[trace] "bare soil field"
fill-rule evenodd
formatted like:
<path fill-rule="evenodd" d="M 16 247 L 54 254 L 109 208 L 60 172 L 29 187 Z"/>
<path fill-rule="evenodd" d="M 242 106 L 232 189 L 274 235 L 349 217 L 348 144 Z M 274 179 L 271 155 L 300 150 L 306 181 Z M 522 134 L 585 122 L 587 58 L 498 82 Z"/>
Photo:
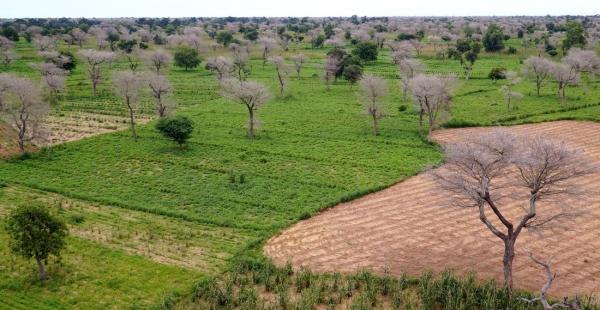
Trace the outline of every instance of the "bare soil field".
<path fill-rule="evenodd" d="M 418 275 L 427 269 L 437 273 L 450 268 L 460 275 L 475 271 L 480 278 L 502 280 L 502 241 L 493 235 L 480 221 L 476 210 L 453 206 L 451 196 L 441 188 L 429 173 L 422 173 L 384 190 L 334 207 L 295 225 L 269 240 L 263 249 L 278 265 L 290 262 L 295 266 L 305 266 L 320 272 L 338 271 L 347 272 L 363 269 L 371 269 L 376 272 L 387 270 L 395 275 L 407 274 Z M 527 257 L 527 250 L 544 259 L 553 255 L 553 268 L 558 276 L 550 293 L 555 296 L 582 294 L 600 294 L 600 174 L 594 174 L 578 181 L 578 185 L 589 194 L 585 200 L 561 201 L 581 212 L 569 226 L 561 226 L 545 231 L 524 231 L 517 243 L 517 253 L 514 265 L 514 279 L 516 287 L 537 291 L 545 281 L 543 271 Z M 553 138 L 563 140 L 570 146 L 580 148 L 596 163 L 600 163 L 600 124 L 589 122 L 561 121 L 510 127 L 511 132 L 534 134 L 541 133 Z M 493 128 L 468 128 L 436 131 L 433 138 L 442 144 L 475 133 L 482 133 Z M 522 202 L 513 201 L 503 208 L 512 219 L 522 214 Z M 538 214 L 559 207 L 557 202 L 541 202 Z"/>

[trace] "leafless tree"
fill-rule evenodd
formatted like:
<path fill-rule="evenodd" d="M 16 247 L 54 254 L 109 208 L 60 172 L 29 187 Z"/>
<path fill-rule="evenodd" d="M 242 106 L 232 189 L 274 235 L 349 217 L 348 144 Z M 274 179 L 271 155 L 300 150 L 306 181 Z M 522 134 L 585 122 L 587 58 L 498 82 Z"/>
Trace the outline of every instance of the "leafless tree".
<path fill-rule="evenodd" d="M 423 127 L 423 118 L 425 114 L 428 116 L 429 126 L 429 136 L 437 123 L 440 112 L 449 110 L 454 89 L 455 79 L 454 77 L 437 76 L 431 76 L 420 74 L 411 79 L 408 86 L 409 90 L 412 95 L 417 106 L 420 110 L 419 119 L 420 126 Z"/>
<path fill-rule="evenodd" d="M 82 48 L 83 45 L 86 41 L 88 37 L 87 33 L 82 30 L 78 28 L 74 28 L 71 32 L 71 35 L 75 41 L 76 41 L 80 48 Z"/>
<path fill-rule="evenodd" d="M 521 82 L 521 78 L 517 74 L 516 72 L 512 71 L 505 72 L 506 83 L 501 88 L 501 92 L 504 93 L 507 106 L 507 110 L 510 110 L 511 104 L 513 100 L 519 100 L 523 98 L 523 94 L 513 91 L 514 86 Z"/>
<path fill-rule="evenodd" d="M 250 73 L 250 68 L 248 67 L 249 59 L 249 55 L 248 50 L 236 44 L 231 44 L 230 47 L 232 50 L 234 57 L 233 64 L 238 77 L 239 81 L 244 81 Z"/>
<path fill-rule="evenodd" d="M 523 71 L 526 76 L 535 81 L 536 85 L 536 90 L 537 96 L 540 96 L 541 86 L 542 88 L 543 83 L 548 77 L 552 75 L 553 63 L 549 60 L 545 58 L 537 56 L 533 56 L 528 58 L 524 61 L 525 67 Z"/>
<path fill-rule="evenodd" d="M 327 90 L 330 90 L 330 85 L 334 82 L 336 74 L 339 70 L 341 65 L 341 61 L 336 57 L 332 56 L 328 56 L 325 61 L 323 68 L 324 70 L 323 79 L 326 85 Z"/>
<path fill-rule="evenodd" d="M 294 67 L 298 77 L 299 78 L 302 69 L 307 60 L 305 55 L 303 54 L 299 54 L 294 56 L 293 57 Z"/>
<path fill-rule="evenodd" d="M 261 106 L 270 100 L 271 96 L 267 86 L 258 82 L 248 81 L 242 81 L 234 79 L 224 79 L 221 83 L 222 94 L 225 98 L 244 105 L 247 109 L 249 118 L 248 123 L 248 136 L 251 140 L 255 137 L 258 124 L 257 116 L 256 114 Z"/>
<path fill-rule="evenodd" d="M 33 38 L 33 45 L 40 51 L 54 50 L 55 48 L 56 43 L 56 39 L 52 37 L 48 36 L 38 36 Z"/>
<path fill-rule="evenodd" d="M 595 51 L 587 50 L 583 50 L 579 48 L 571 48 L 566 56 L 562 61 L 567 64 L 579 72 L 586 72 L 595 74 L 600 75 L 600 58 Z"/>
<path fill-rule="evenodd" d="M 230 58 L 222 56 L 212 57 L 207 60 L 206 69 L 217 73 L 218 80 L 220 81 L 225 78 L 229 78 L 235 69 L 234 68 L 234 63 Z"/>
<path fill-rule="evenodd" d="M 538 203 L 553 197 L 562 202 L 568 196 L 576 193 L 574 179 L 588 174 L 594 171 L 589 164 L 589 160 L 579 151 L 568 148 L 564 142 L 555 142 L 543 136 L 515 136 L 499 129 L 491 133 L 469 137 L 463 142 L 451 143 L 445 147 L 447 164 L 434 174 L 438 182 L 447 190 L 451 192 L 459 205 L 465 207 L 478 207 L 480 220 L 492 233 L 503 241 L 504 245 L 503 265 L 505 286 L 511 291 L 513 286 L 512 266 L 515 254 L 515 245 L 518 237 L 524 228 L 540 228 L 566 215 L 566 211 L 562 210 L 550 215 L 542 217 L 538 215 Z M 521 199 L 528 202 L 528 207 L 518 221 L 514 222 L 505 215 L 504 205 L 510 204 L 512 199 Z M 490 210 L 494 215 L 495 220 L 489 218 Z"/>
<path fill-rule="evenodd" d="M 48 62 L 40 64 L 33 64 L 32 67 L 37 70 L 40 74 L 42 78 L 42 82 L 48 90 L 50 102 L 56 103 L 58 99 L 59 92 L 63 90 L 65 86 L 65 79 L 69 72 L 58 67 L 54 63 Z"/>
<path fill-rule="evenodd" d="M 169 82 L 165 76 L 152 73 L 147 75 L 146 78 L 147 84 L 150 88 L 151 94 L 155 101 L 156 112 L 160 118 L 164 117 L 168 115 L 175 107 L 173 103 L 169 101 L 167 97 L 169 93 L 171 88 Z"/>
<path fill-rule="evenodd" d="M 21 154 L 25 154 L 25 144 L 43 137 L 43 131 L 41 127 L 41 123 L 48 114 L 50 110 L 49 105 L 41 99 L 41 93 L 39 88 L 29 79 L 9 74 L 0 74 L 0 117 L 5 121 L 13 126 L 17 132 L 17 140 Z"/>
<path fill-rule="evenodd" d="M 279 84 L 280 95 L 283 96 L 285 91 L 287 87 L 288 82 L 289 68 L 282 56 L 273 56 L 275 57 L 270 57 L 269 60 L 274 66 L 276 70 L 278 84 Z"/>
<path fill-rule="evenodd" d="M 19 57 L 19 56 L 11 50 L 8 50 L 0 49 L 0 60 L 5 68 L 7 68 L 9 67 L 11 63 L 20 58 Z"/>
<path fill-rule="evenodd" d="M 142 78 L 137 73 L 129 71 L 121 71 L 115 73 L 113 77 L 113 82 L 115 89 L 115 94 L 123 99 L 124 102 L 128 109 L 130 121 L 130 126 L 132 133 L 132 137 L 134 141 L 137 141 L 137 135 L 135 127 L 135 114 L 139 101 L 139 93 L 142 83 Z"/>
<path fill-rule="evenodd" d="M 417 55 L 418 56 L 419 56 L 421 52 L 424 47 L 424 45 L 420 42 L 417 40 L 413 39 L 408 41 L 409 43 L 415 51 Z"/>
<path fill-rule="evenodd" d="M 145 53 L 144 57 L 148 62 L 155 72 L 156 74 L 160 74 L 162 69 L 164 69 L 168 67 L 172 60 L 172 56 L 167 52 L 158 48 L 157 50 Z"/>
<path fill-rule="evenodd" d="M 567 64 L 560 63 L 554 65 L 552 69 L 552 74 L 558 86 L 558 91 L 557 95 L 561 100 L 565 100 L 566 98 L 565 90 L 567 86 L 572 85 L 577 85 L 580 80 L 580 76 L 577 70 Z"/>
<path fill-rule="evenodd" d="M 98 51 L 89 49 L 87 50 L 81 50 L 79 53 L 84 59 L 87 64 L 88 77 L 91 79 L 92 85 L 93 95 L 96 96 L 97 94 L 97 85 L 101 82 L 102 76 L 102 72 L 101 68 L 102 64 L 109 62 L 116 59 L 116 54 L 112 52 Z"/>
<path fill-rule="evenodd" d="M 529 251 L 529 256 L 532 261 L 543 268 L 547 279 L 547 281 L 543 286 L 538 297 L 532 299 L 520 298 L 530 304 L 532 304 L 538 301 L 542 304 L 544 310 L 551 310 L 561 308 L 568 309 L 572 309 L 579 310 L 580 308 L 578 298 L 570 302 L 565 299 L 564 302 L 560 302 L 552 304 L 548 301 L 548 291 L 551 287 L 557 275 L 551 271 L 552 261 L 552 257 L 548 258 L 545 262 L 533 256 L 533 254 Z"/>
<path fill-rule="evenodd" d="M 385 108 L 383 102 L 383 100 L 388 93 L 388 86 L 384 79 L 379 77 L 367 74 L 358 82 L 361 90 L 360 100 L 365 110 L 365 113 L 372 118 L 373 124 L 373 132 L 375 136 L 379 135 L 378 121 L 386 115 Z"/>
<path fill-rule="evenodd" d="M 423 73 L 424 69 L 424 66 L 422 62 L 416 59 L 410 58 L 401 58 L 397 62 L 402 83 L 402 92 L 405 99 L 407 93 L 410 80 L 419 74 Z"/>
<path fill-rule="evenodd" d="M 263 69 L 266 64 L 268 60 L 269 54 L 276 48 L 277 44 L 276 40 L 272 38 L 268 37 L 260 37 L 258 41 L 259 45 L 261 49 L 263 62 Z"/>

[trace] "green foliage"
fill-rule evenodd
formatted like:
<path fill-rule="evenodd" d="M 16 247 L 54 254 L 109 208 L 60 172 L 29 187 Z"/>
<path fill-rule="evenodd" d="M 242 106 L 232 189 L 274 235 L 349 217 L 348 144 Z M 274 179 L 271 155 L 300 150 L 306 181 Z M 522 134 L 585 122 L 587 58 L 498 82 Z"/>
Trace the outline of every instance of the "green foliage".
<path fill-rule="evenodd" d="M 503 30 L 499 25 L 493 23 L 489 25 L 487 30 L 484 36 L 482 41 L 486 51 L 489 52 L 496 52 L 500 51 L 504 49 L 504 39 L 505 41 Z"/>
<path fill-rule="evenodd" d="M 17 254 L 27 259 L 33 258 L 40 263 L 45 260 L 51 255 L 59 257 L 61 252 L 65 245 L 65 238 L 68 233 L 66 225 L 60 220 L 50 214 L 47 208 L 39 205 L 28 204 L 19 207 L 9 214 L 6 224 L 6 229 L 11 239 L 9 245 L 13 253 Z M 45 276 L 42 265 L 40 268 L 40 276 L 43 280 Z"/>
<path fill-rule="evenodd" d="M 359 42 L 352 51 L 352 55 L 365 62 L 378 60 L 377 59 L 378 53 L 378 49 L 376 44 L 372 42 Z"/>
<path fill-rule="evenodd" d="M 565 38 L 562 43 L 563 47 L 563 50 L 568 50 L 573 47 L 577 47 L 582 48 L 584 47 L 586 43 L 585 30 L 583 26 L 580 22 L 574 21 L 573 20 L 566 23 L 566 33 Z"/>
<path fill-rule="evenodd" d="M 183 46 L 176 49 L 174 55 L 174 61 L 176 66 L 184 68 L 186 71 L 190 69 L 195 68 L 201 63 L 201 60 L 198 53 L 195 49 L 189 47 Z"/>
<path fill-rule="evenodd" d="M 156 125 L 156 129 L 160 131 L 162 135 L 173 140 L 178 143 L 180 147 L 184 145 L 189 138 L 190 138 L 193 131 L 193 121 L 189 118 L 183 115 L 178 115 L 176 116 L 171 116 L 159 119 Z"/>
<path fill-rule="evenodd" d="M 55 61 L 55 65 L 59 66 L 61 68 L 70 72 L 74 70 L 76 70 L 75 69 L 77 65 L 77 59 L 71 51 L 66 50 L 63 50 L 59 51 L 60 55 L 63 56 L 63 60 L 59 61 Z M 65 58 L 69 60 L 64 61 Z"/>
<path fill-rule="evenodd" d="M 360 80 L 363 74 L 363 70 L 362 66 L 361 66 L 353 64 L 345 67 L 343 73 L 343 77 L 353 85 L 354 84 L 359 80 Z"/>
<path fill-rule="evenodd" d="M 495 67 L 489 72 L 488 77 L 489 78 L 495 82 L 498 80 L 505 79 L 506 77 L 506 68 L 504 67 Z"/>
<path fill-rule="evenodd" d="M 232 34 L 228 31 L 220 31 L 217 35 L 216 39 L 218 43 L 222 44 L 223 46 L 227 46 L 231 43 L 233 42 L 234 38 Z"/>
<path fill-rule="evenodd" d="M 13 26 L 8 26 L 6 25 L 2 27 L 0 31 L 0 35 L 1 35 L 13 41 L 18 42 L 19 40 L 19 35 L 17 31 Z"/>

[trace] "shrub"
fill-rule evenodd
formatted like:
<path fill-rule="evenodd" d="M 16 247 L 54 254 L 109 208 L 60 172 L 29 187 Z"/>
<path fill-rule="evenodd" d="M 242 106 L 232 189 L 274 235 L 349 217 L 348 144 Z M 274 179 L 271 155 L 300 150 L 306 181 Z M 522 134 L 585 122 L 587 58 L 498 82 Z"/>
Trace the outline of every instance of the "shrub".
<path fill-rule="evenodd" d="M 352 51 L 352 55 L 363 61 L 373 61 L 377 60 L 378 53 L 378 49 L 376 44 L 371 42 L 361 42 L 356 45 L 356 46 Z"/>
<path fill-rule="evenodd" d="M 188 117 L 181 115 L 176 116 L 168 117 L 160 119 L 156 125 L 156 129 L 160 131 L 162 135 L 173 140 L 178 143 L 181 148 L 190 137 L 193 131 L 193 123 Z"/>
<path fill-rule="evenodd" d="M 510 46 L 507 51 L 508 54 L 515 54 L 517 53 L 517 49 L 515 47 L 511 46 Z"/>
<path fill-rule="evenodd" d="M 506 78 L 505 74 L 506 72 L 506 68 L 504 67 L 497 67 L 495 68 L 494 68 L 489 72 L 488 77 L 489 78 L 495 82 L 498 80 L 504 79 Z"/>

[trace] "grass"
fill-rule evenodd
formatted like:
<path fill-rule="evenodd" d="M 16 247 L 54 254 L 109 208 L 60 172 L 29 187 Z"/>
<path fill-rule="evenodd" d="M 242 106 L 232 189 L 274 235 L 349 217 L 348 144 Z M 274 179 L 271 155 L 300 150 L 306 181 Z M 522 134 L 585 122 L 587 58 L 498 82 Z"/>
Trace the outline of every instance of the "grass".
<path fill-rule="evenodd" d="M 310 50 L 303 46 L 294 46 L 286 57 L 301 52 L 311 57 L 300 78 L 291 73 L 288 93 L 265 105 L 258 114 L 263 126 L 257 140 L 247 140 L 244 128 L 247 116 L 243 106 L 227 102 L 220 98 L 214 76 L 202 68 L 188 72 L 174 67 L 168 74 L 180 112 L 192 118 L 196 127 L 187 149 L 182 150 L 160 136 L 150 123 L 139 127 L 139 142 L 133 142 L 128 131 L 116 132 L 53 147 L 22 160 L 15 159 L 1 162 L 0 214 L 19 204 L 33 199 L 45 201 L 70 223 L 71 235 L 63 262 L 54 264 L 52 281 L 42 285 L 34 284 L 32 264 L 12 258 L 6 251 L 6 235 L 0 229 L 0 260 L 4 260 L 0 272 L 0 294 L 11 309 L 33 302 L 41 308 L 121 308 L 130 305 L 146 306 L 161 302 L 166 307 L 187 293 L 198 280 L 235 268 L 237 257 L 250 253 L 262 260 L 260 249 L 263 241 L 282 229 L 325 208 L 389 186 L 440 162 L 442 158 L 439 148 L 427 142 L 417 125 L 417 116 L 409 99 L 404 99 L 399 89 L 396 68 L 388 61 L 390 51 L 384 50 L 377 61 L 366 65 L 365 71 L 387 78 L 392 92 L 385 102 L 389 116 L 380 122 L 381 135 L 375 137 L 357 99 L 358 89 L 341 80 L 328 92 L 318 77 L 325 49 Z M 522 50 L 520 55 L 484 54 L 476 64 L 471 79 L 459 83 L 451 118 L 446 120 L 448 127 L 505 124 L 562 119 L 598 120 L 600 108 L 597 81 L 587 80 L 586 87 L 568 88 L 568 103 L 559 103 L 551 83 L 544 86 L 542 96 L 536 98 L 532 82 L 524 82 L 514 89 L 527 95 L 515 108 L 507 111 L 500 91 L 501 81 L 496 84 L 485 78 L 491 68 L 502 65 L 513 70 L 520 70 L 520 60 L 533 51 Z M 67 80 L 67 89 L 55 111 L 57 115 L 80 112 L 125 115 L 125 106 L 111 93 L 110 72 L 128 68 L 123 60 L 106 69 L 98 97 L 91 97 L 91 86 L 85 77 L 85 66 L 81 61 Z M 22 58 L 8 70 L 38 79 L 37 74 L 26 64 L 41 61 L 30 44 L 21 41 L 16 48 Z M 436 296 L 430 297 L 413 287 L 422 281 L 414 281 L 412 289 L 399 293 L 417 306 L 430 302 L 443 305 L 463 300 Z M 426 54 L 422 57 L 429 73 L 462 74 L 458 61 L 436 59 Z M 277 93 L 272 65 L 263 68 L 257 52 L 253 57 L 251 79 L 265 82 Z M 368 290 L 349 288 L 352 298 L 343 298 L 353 310 L 367 308 L 375 293 Z M 264 296 L 255 286 L 241 287 L 235 282 L 236 301 L 259 304 Z M 336 295 L 322 297 L 311 286 L 295 293 L 290 302 L 311 304 Z M 138 113 L 152 114 L 152 101 L 144 97 Z M 335 275 L 304 275 L 313 281 L 334 281 Z M 392 295 L 375 301 L 393 304 Z M 205 302 L 203 295 L 185 302 Z M 409 106 L 401 112 L 399 106 Z"/>

